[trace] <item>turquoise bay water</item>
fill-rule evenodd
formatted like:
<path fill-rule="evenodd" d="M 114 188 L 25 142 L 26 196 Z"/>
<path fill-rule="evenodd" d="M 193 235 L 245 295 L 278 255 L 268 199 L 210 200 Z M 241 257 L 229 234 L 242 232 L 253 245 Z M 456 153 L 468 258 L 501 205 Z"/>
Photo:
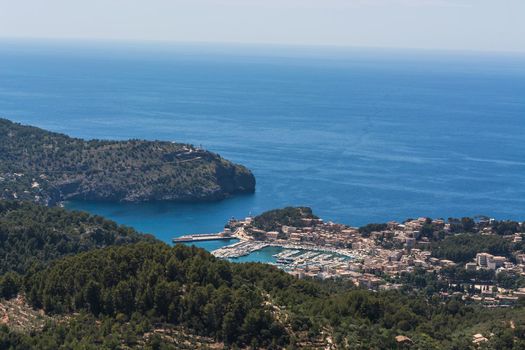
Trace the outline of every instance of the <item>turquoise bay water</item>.
<path fill-rule="evenodd" d="M 78 137 L 113 139 L 142 138 L 180 141 L 199 145 L 252 169 L 257 179 L 257 193 L 214 203 L 185 204 L 165 203 L 128 204 L 108 203 L 68 203 L 69 207 L 103 215 L 168 241 L 181 234 L 218 232 L 229 219 L 288 205 L 310 205 L 322 218 L 353 225 L 423 216 L 440 217 L 486 215 L 498 218 L 523 219 L 525 214 L 525 58 L 521 56 L 377 50 L 290 49 L 270 47 L 230 46 L 177 46 L 138 44 L 23 42 L 5 41 L 0 46 L 0 116 Z"/>
<path fill-rule="evenodd" d="M 235 243 L 239 241 L 240 240 L 235 239 L 231 239 L 233 240 L 221 241 L 208 241 L 193 243 L 190 245 L 194 245 L 200 248 L 207 249 L 205 250 L 212 251 L 218 249 L 226 245 L 234 244 Z"/>
<path fill-rule="evenodd" d="M 283 251 L 283 249 L 279 247 L 266 247 L 262 249 L 254 252 L 248 255 L 235 258 L 229 260 L 231 261 L 240 263 L 247 262 L 254 262 L 271 263 L 275 263 L 276 259 L 273 255 L 277 254 Z"/>

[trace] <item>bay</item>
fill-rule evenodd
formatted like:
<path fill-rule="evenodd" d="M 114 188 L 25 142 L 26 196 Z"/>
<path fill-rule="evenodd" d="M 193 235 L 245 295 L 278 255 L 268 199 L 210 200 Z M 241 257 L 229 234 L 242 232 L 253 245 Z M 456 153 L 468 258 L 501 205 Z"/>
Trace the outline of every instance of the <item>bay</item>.
<path fill-rule="evenodd" d="M 323 219 L 355 225 L 424 216 L 443 218 L 482 215 L 505 219 L 524 219 L 525 212 L 525 58 L 519 55 L 444 52 L 398 51 L 359 49 L 258 47 L 130 43 L 3 41 L 0 50 L 0 116 L 16 121 L 83 138 L 120 139 L 131 138 L 173 140 L 199 145 L 252 169 L 257 179 L 257 193 L 212 203 L 150 203 L 134 204 L 70 202 L 67 207 L 100 214 L 169 242 L 174 237 L 190 233 L 219 232 L 231 217 L 242 217 L 289 205 L 310 206 Z M 203 248 L 212 249 L 221 244 L 207 242 Z"/>

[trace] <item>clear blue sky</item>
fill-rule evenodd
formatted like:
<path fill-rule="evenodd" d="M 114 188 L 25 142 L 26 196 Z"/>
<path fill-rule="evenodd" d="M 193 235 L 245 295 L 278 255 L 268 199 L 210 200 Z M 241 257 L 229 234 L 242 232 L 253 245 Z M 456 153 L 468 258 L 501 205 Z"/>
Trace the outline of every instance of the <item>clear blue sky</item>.
<path fill-rule="evenodd" d="M 189 0 L 185 1 L 175 0 L 0 0 L 0 37 L 117 39 L 132 40 L 160 40 L 194 42 L 266 43 L 300 45 L 324 45 L 440 49 L 458 49 L 492 51 L 525 51 L 525 0 Z"/>

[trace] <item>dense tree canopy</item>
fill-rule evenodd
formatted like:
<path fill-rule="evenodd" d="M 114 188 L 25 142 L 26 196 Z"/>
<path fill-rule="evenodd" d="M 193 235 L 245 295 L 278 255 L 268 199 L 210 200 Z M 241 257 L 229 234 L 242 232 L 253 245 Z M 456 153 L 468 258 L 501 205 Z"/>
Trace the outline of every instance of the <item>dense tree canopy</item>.
<path fill-rule="evenodd" d="M 178 246 L 171 248 L 164 244 L 152 244 L 144 243 L 87 252 L 55 262 L 47 269 L 30 276 L 25 281 L 28 299 L 35 307 L 43 307 L 48 313 L 65 313 L 88 311 L 96 315 L 115 316 L 123 314 L 130 318 L 135 311 L 146 317 L 184 326 L 197 334 L 211 336 L 227 343 L 266 345 L 274 343 L 283 344 L 288 341 L 283 326 L 276 322 L 269 309 L 265 307 L 264 293 L 256 287 L 256 282 L 236 272 L 231 263 L 215 258 L 201 249 Z"/>
<path fill-rule="evenodd" d="M 73 212 L 60 208 L 49 208 L 30 203 L 0 200 L 0 257 L 3 261 L 0 265 L 0 274 L 11 271 L 23 274 L 33 265 L 44 264 L 54 259 L 67 255 L 116 244 L 117 245 L 136 242 L 143 240 L 154 240 L 152 236 L 143 235 L 130 228 L 118 225 L 112 221 L 82 212 Z"/>
<path fill-rule="evenodd" d="M 343 281 L 299 280 L 269 265 L 255 264 L 235 264 L 219 260 L 201 249 L 179 245 L 171 248 L 164 244 L 143 242 L 124 246 L 115 246 L 70 256 L 53 262 L 48 268 L 30 274 L 23 279 L 29 302 L 36 307 L 42 307 L 50 314 L 68 314 L 78 312 L 113 322 L 118 322 L 137 327 L 137 323 L 170 325 L 174 327 L 181 327 L 198 336 L 206 336 L 231 346 L 251 346 L 255 348 L 278 348 L 321 344 L 328 329 L 333 337 L 333 341 L 343 347 L 362 349 L 394 349 L 399 347 L 394 338 L 401 333 L 410 337 L 424 349 L 471 349 L 471 327 L 496 329 L 500 322 L 492 318 L 512 317 L 522 330 L 523 318 L 510 309 L 509 313 L 465 305 L 464 301 L 453 299 L 443 300 L 434 296 L 419 295 L 411 290 L 376 293 L 353 288 Z M 512 334 L 520 339 L 515 330 Z"/>
<path fill-rule="evenodd" d="M 459 235 L 448 236 L 444 239 L 439 241 L 433 242 L 431 248 L 433 256 L 440 258 L 447 259 L 457 262 L 468 262 L 475 258 L 476 254 L 480 252 L 485 252 L 496 255 L 500 255 L 510 257 L 513 250 L 512 242 L 500 236 L 496 235 L 462 234 L 457 234 Z"/>
<path fill-rule="evenodd" d="M 486 345 L 488 349 L 522 349 L 525 336 L 525 318 L 522 307 L 496 310 L 484 308 L 454 297 L 442 298 L 438 292 L 449 289 L 446 280 L 420 269 L 401 276 L 396 281 L 404 284 L 403 290 L 374 292 L 356 288 L 346 280 L 300 280 L 272 266 L 263 264 L 237 264 L 215 258 L 204 250 L 183 245 L 172 247 L 97 216 L 20 202 L 0 201 L 0 247 L 4 263 L 0 275 L 0 298 L 13 298 L 21 291 L 31 307 L 44 310 L 50 319 L 44 328 L 25 333 L 0 326 L 0 349 L 107 349 L 130 348 L 161 349 L 190 349 L 205 348 L 215 342 L 231 348 L 240 347 L 276 349 L 325 348 L 330 342 L 343 349 L 402 349 L 408 346 L 418 349 L 473 349 L 472 334 L 479 332 L 492 335 Z M 478 233 L 452 235 L 432 243 L 433 255 L 466 262 L 479 250 L 505 255 L 515 248 L 509 239 L 497 235 L 483 236 Z M 298 226 L 306 218 L 315 218 L 307 209 L 294 209 L 267 214 L 262 222 L 276 222 Z M 444 269 L 443 274 L 450 279 L 487 280 L 496 278 L 493 273 L 472 272 L 459 267 Z M 522 285 L 523 281 L 501 273 L 497 278 L 503 286 L 514 287 Z M 399 344 L 396 335 L 409 336 L 411 344 Z M 381 228 L 372 224 L 366 230 L 371 232 Z"/>

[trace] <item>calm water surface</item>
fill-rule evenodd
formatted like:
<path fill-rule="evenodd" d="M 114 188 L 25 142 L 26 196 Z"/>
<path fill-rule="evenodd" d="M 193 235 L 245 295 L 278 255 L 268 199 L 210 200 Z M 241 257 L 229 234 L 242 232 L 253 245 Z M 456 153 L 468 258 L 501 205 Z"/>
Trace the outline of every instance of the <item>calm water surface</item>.
<path fill-rule="evenodd" d="M 194 204 L 153 203 L 139 204 L 69 203 L 68 207 L 100 214 L 168 241 L 175 236 L 190 233 L 219 232 L 228 219 L 288 205 L 309 205 L 323 218 L 354 225 L 420 216 L 438 217 L 487 215 L 499 218 L 524 219 L 525 213 L 525 58 L 520 56 L 444 53 L 301 49 L 237 47 L 169 46 L 134 44 L 4 42 L 0 47 L 0 116 L 83 138 L 123 139 L 134 138 L 173 140 L 199 145 L 252 169 L 257 179 L 256 195 L 240 196 L 216 203 Z M 209 250 L 222 244 L 207 242 L 203 245 Z"/>

